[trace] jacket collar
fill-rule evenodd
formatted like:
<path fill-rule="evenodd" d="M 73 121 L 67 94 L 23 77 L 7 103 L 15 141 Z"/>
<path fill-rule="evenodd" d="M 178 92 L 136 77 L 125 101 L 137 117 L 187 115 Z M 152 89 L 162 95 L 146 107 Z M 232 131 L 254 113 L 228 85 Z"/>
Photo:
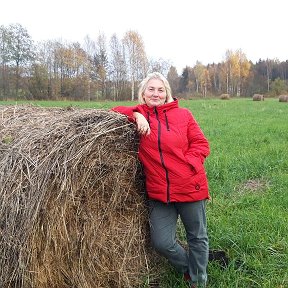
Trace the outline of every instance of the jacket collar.
<path fill-rule="evenodd" d="M 179 106 L 178 99 L 174 98 L 174 101 L 169 103 L 166 103 L 162 105 L 153 107 L 150 107 L 145 104 L 143 104 L 143 109 L 147 112 L 152 112 L 156 110 L 158 113 L 161 112 L 165 112 L 171 109 L 178 108 Z"/>

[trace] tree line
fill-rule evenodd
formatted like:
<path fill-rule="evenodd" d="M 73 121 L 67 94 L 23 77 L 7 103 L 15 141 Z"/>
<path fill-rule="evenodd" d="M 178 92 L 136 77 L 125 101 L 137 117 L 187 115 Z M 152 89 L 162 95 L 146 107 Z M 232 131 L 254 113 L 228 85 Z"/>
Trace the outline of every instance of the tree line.
<path fill-rule="evenodd" d="M 277 59 L 260 59 L 255 63 L 250 62 L 241 49 L 235 51 L 227 50 L 223 62 L 204 65 L 199 61 L 192 67 L 186 66 L 179 75 L 175 66 L 171 65 L 170 60 L 148 58 L 143 40 L 139 32 L 128 30 L 121 39 L 114 33 L 109 40 L 102 32 L 95 40 L 86 35 L 83 44 L 58 40 L 49 40 L 35 43 L 25 28 L 19 23 L 4 26 L 0 26 L 0 60 L 1 64 L 0 77 L 0 100 L 12 99 L 57 100 L 115 100 L 135 100 L 139 82 L 150 72 L 157 71 L 162 73 L 168 78 L 174 95 L 180 98 L 188 99 L 192 97 L 211 97 L 226 94 L 233 96 L 244 96 L 248 97 L 256 93 L 274 96 L 287 92 L 288 60 L 281 62 Z"/>

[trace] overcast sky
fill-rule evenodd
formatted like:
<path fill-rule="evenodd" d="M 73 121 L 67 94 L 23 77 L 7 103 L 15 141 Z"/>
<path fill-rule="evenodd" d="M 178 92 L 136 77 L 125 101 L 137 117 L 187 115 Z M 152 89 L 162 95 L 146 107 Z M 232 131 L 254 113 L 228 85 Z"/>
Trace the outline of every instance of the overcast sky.
<path fill-rule="evenodd" d="M 162 58 L 169 61 L 177 67 L 178 73 L 182 73 L 182 69 L 187 65 L 194 66 L 197 60 L 204 64 L 223 61 L 227 49 L 235 51 L 240 48 L 253 63 L 261 59 L 272 59 L 277 58 L 281 61 L 288 60 L 287 19 L 287 0 L 178 0 L 77 0 L 7 0 L 0 3 L 0 25 L 6 26 L 17 23 L 22 24 L 34 41 L 59 39 L 84 43 L 84 39 L 87 35 L 95 41 L 99 33 L 104 33 L 108 40 L 114 32 L 120 40 L 128 30 L 137 31 L 144 41 L 147 56 L 156 60 Z"/>

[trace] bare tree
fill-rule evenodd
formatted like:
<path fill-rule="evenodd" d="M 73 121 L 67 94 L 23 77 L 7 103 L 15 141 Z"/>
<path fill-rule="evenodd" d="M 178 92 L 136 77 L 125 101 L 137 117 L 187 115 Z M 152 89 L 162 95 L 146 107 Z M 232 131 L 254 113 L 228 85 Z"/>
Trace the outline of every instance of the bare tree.
<path fill-rule="evenodd" d="M 48 63 L 49 56 L 49 52 L 48 45 L 44 42 L 40 42 L 36 44 L 36 57 L 34 62 L 31 67 L 30 71 L 30 75 L 28 87 L 29 90 L 33 99 L 39 99 L 37 100 L 46 99 L 53 99 L 52 95 L 49 92 L 50 77 L 49 76 L 49 61 Z"/>
<path fill-rule="evenodd" d="M 216 64 L 215 63 L 208 65 L 208 67 L 207 68 L 210 76 L 211 82 L 211 93 L 214 94 L 218 94 L 220 92 L 221 88 L 221 84 L 219 80 L 220 78 L 219 73 L 220 69 L 219 68 L 220 64 Z"/>
<path fill-rule="evenodd" d="M 131 85 L 131 100 L 133 101 L 135 98 L 135 89 L 136 83 L 146 76 L 148 69 L 148 62 L 145 50 L 144 43 L 141 36 L 137 32 L 129 30 L 125 35 L 123 39 L 123 43 L 125 48 L 125 58 L 127 62 L 128 74 L 130 79 Z"/>
<path fill-rule="evenodd" d="M 161 58 L 157 60 L 151 59 L 149 62 L 149 71 L 154 72 L 158 72 L 164 75 L 165 76 L 167 75 L 171 66 L 171 65 L 170 61 L 165 60 Z"/>
<path fill-rule="evenodd" d="M 87 35 L 84 40 L 84 51 L 85 51 L 87 56 L 87 60 L 89 67 L 87 71 L 87 75 L 88 81 L 87 86 L 88 84 L 88 89 L 87 93 L 88 101 L 92 100 L 91 99 L 92 93 L 92 87 L 96 86 L 97 87 L 97 85 L 93 85 L 93 84 L 92 80 L 96 79 L 97 70 L 94 66 L 93 60 L 96 53 L 96 43 Z M 96 95 L 97 93 L 97 88 L 96 89 Z"/>
<path fill-rule="evenodd" d="M 59 95 L 61 94 L 61 80 L 60 70 L 59 68 L 61 64 L 58 59 L 57 52 L 62 46 L 62 44 L 58 41 L 54 40 L 50 40 L 43 42 L 39 43 L 38 60 L 42 65 L 46 67 L 48 75 L 47 93 L 48 98 L 57 100 Z"/>
<path fill-rule="evenodd" d="M 101 89 L 101 94 L 102 98 L 106 98 L 107 94 L 106 89 L 108 73 L 109 65 L 108 54 L 106 40 L 106 36 L 102 33 L 100 34 L 99 34 L 95 43 L 96 45 L 96 53 L 93 60 L 95 67 L 96 67 L 97 79 L 99 81 Z"/>
<path fill-rule="evenodd" d="M 111 74 L 111 80 L 113 84 L 113 100 L 119 100 L 121 93 L 124 89 L 125 86 L 124 86 L 127 79 L 127 67 L 126 67 L 124 51 L 123 46 L 120 42 L 116 35 L 117 34 L 113 34 L 110 40 L 110 52 L 111 58 L 110 66 Z"/>
<path fill-rule="evenodd" d="M 266 59 L 265 64 L 266 62 L 266 70 L 267 86 L 267 90 L 269 93 L 270 89 L 270 82 L 271 84 L 272 73 L 273 61 Z"/>

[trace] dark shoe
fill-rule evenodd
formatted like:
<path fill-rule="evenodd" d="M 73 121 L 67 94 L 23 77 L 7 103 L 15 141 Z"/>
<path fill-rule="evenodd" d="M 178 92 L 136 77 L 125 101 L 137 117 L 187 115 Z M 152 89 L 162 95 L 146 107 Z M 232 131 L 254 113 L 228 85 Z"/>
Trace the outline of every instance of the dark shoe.
<path fill-rule="evenodd" d="M 209 261 L 216 261 L 220 266 L 223 269 L 227 268 L 229 263 L 229 259 L 228 256 L 225 251 L 221 250 L 209 250 Z"/>
<path fill-rule="evenodd" d="M 187 280 L 187 282 L 191 281 L 191 278 L 188 272 L 187 272 L 185 273 L 184 273 L 183 277 L 186 282 Z"/>

